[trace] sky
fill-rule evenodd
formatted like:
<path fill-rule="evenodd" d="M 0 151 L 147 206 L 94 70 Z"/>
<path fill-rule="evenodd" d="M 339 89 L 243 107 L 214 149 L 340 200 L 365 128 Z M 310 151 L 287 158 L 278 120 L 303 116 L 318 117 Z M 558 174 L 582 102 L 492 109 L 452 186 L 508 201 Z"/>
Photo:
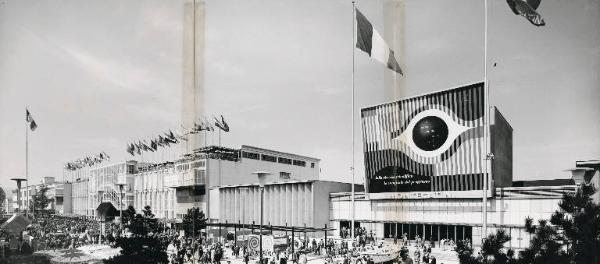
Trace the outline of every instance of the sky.
<path fill-rule="evenodd" d="M 183 1 L 62 1 L 0 0 L 0 187 L 15 188 L 9 178 L 25 176 L 25 107 L 29 108 L 39 127 L 29 134 L 29 173 L 32 184 L 47 176 L 61 177 L 64 162 L 104 151 L 117 161 L 129 158 L 124 146 L 133 140 L 144 139 L 178 127 L 181 121 Z M 351 181 L 352 148 L 351 117 L 355 118 L 355 146 L 356 180 L 361 183 L 364 172 L 358 112 L 360 108 L 392 101 L 384 82 L 385 68 L 352 46 L 352 1 L 206 0 L 205 45 L 205 110 L 208 115 L 224 115 L 232 130 L 221 138 L 224 145 L 234 147 L 249 145 L 321 158 L 322 180 Z M 576 160 L 600 159 L 600 105 L 600 30 L 600 0 L 543 0 L 538 10 L 548 25 L 537 27 L 512 13 L 504 1 L 489 1 L 488 64 L 497 63 L 488 70 L 492 104 L 498 107 L 513 128 L 514 180 L 567 178 L 569 174 L 563 170 L 574 166 Z M 412 96 L 481 81 L 484 77 L 484 8 L 482 0 L 447 1 L 405 0 L 406 24 L 403 57 L 398 58 L 405 74 L 402 78 L 402 95 Z M 383 32 L 384 1 L 357 1 L 357 6 L 379 32 Z M 355 107 L 353 116 L 351 105 L 352 51 L 355 55 Z M 156 160 L 175 157 L 175 149 L 145 158 Z M 217 143 L 215 136 L 209 135 L 209 142 Z"/>

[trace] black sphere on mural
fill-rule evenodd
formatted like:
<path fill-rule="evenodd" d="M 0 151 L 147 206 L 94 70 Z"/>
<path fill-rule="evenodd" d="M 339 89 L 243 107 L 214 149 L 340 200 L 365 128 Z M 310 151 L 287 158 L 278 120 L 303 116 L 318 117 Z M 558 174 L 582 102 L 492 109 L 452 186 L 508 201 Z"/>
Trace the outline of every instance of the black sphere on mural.
<path fill-rule="evenodd" d="M 437 149 L 441 147 L 448 138 L 448 127 L 444 121 L 440 118 L 435 116 L 428 116 L 423 118 L 417 122 L 413 129 L 412 137 L 414 142 L 416 146 L 423 150 L 428 151 L 432 151 Z"/>

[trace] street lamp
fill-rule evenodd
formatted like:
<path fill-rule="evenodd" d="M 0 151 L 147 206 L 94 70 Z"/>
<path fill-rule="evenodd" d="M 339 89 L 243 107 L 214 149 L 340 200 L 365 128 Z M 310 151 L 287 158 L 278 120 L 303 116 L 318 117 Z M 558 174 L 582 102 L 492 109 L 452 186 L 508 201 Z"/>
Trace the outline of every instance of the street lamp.
<path fill-rule="evenodd" d="M 259 253 L 259 264 L 263 264 L 263 256 L 262 241 L 263 231 L 262 233 L 263 221 L 263 211 L 264 203 L 263 205 L 264 192 L 264 188 L 267 176 L 271 174 L 270 172 L 264 171 L 259 171 L 251 173 L 257 175 L 260 189 L 260 200 L 261 204 L 260 211 L 260 226 Z"/>
<path fill-rule="evenodd" d="M 23 181 L 27 181 L 26 179 L 22 178 L 12 178 L 11 180 L 15 181 L 17 185 L 18 190 L 17 191 L 17 196 L 18 210 L 20 214 L 21 212 L 21 184 Z"/>
<path fill-rule="evenodd" d="M 592 178 L 590 177 L 586 177 L 589 172 L 593 172 L 594 170 L 595 169 L 587 168 L 572 168 L 565 171 L 570 171 L 572 175 L 572 179 L 577 186 L 580 186 L 584 184 L 588 184 L 590 180 L 585 178 Z"/>
<path fill-rule="evenodd" d="M 118 183 L 116 184 L 119 188 L 120 208 L 120 221 L 121 233 L 123 230 L 123 190 L 126 183 Z"/>

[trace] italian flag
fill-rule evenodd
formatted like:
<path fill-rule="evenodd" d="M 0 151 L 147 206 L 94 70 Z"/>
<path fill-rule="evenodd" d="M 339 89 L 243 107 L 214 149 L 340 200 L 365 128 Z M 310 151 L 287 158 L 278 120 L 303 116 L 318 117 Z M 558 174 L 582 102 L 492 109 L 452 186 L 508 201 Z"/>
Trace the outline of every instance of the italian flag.
<path fill-rule="evenodd" d="M 395 58 L 394 53 L 385 42 L 381 36 L 373 27 L 366 17 L 357 9 L 355 9 L 356 13 L 356 28 L 357 32 L 356 43 L 357 48 L 365 52 L 374 59 L 386 65 L 390 69 L 402 75 L 403 75 L 401 68 Z"/>

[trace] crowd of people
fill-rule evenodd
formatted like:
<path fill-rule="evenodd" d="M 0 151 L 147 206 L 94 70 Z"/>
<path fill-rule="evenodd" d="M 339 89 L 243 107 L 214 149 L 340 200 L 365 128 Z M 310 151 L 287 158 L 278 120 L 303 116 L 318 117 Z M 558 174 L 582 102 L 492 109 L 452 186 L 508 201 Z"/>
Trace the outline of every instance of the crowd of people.
<path fill-rule="evenodd" d="M 19 250 L 31 251 L 69 249 L 91 244 L 106 244 L 115 246 L 120 236 L 128 236 L 129 230 L 111 222 L 102 223 L 103 227 L 101 233 L 101 223 L 94 219 L 78 218 L 52 215 L 47 217 L 35 219 L 30 227 L 25 230 L 23 238 L 20 242 Z M 356 238 L 353 243 L 351 239 L 341 239 L 305 238 L 294 241 L 289 236 L 287 246 L 274 248 L 270 250 L 264 249 L 263 254 L 263 264 L 306 264 L 310 259 L 322 259 L 329 264 L 374 264 L 373 260 L 364 252 L 382 247 L 384 243 L 377 239 L 372 231 L 368 231 L 363 227 L 358 227 L 355 231 Z M 170 264 L 216 264 L 225 261 L 234 261 L 246 263 L 258 263 L 259 255 L 257 249 L 250 249 L 246 241 L 207 238 L 206 233 L 195 236 L 185 236 L 183 232 L 174 228 L 164 226 L 150 235 L 160 241 L 160 248 L 164 249 Z M 413 240 L 409 240 L 407 234 L 403 234 L 400 239 L 394 237 L 393 242 L 398 247 L 414 246 L 415 250 L 410 254 L 406 252 L 400 254 L 394 262 L 399 264 L 412 263 L 418 263 L 437 264 L 436 258 L 431 255 L 431 249 L 435 246 L 434 241 L 425 239 L 417 235 Z M 439 242 L 442 249 L 450 249 L 455 246 L 453 240 L 444 240 Z M 347 237 L 349 233 L 347 227 L 340 230 L 342 237 Z M 291 243 L 296 243 L 292 251 Z"/>
<path fill-rule="evenodd" d="M 25 237 L 29 238 L 27 242 L 31 245 L 33 251 L 53 249 L 61 249 L 76 248 L 85 245 L 97 243 L 103 239 L 106 241 L 116 232 L 116 226 L 111 223 L 104 223 L 106 232 L 100 237 L 100 223 L 95 220 L 52 215 L 48 217 L 35 219 L 32 225 L 25 230 Z"/>

